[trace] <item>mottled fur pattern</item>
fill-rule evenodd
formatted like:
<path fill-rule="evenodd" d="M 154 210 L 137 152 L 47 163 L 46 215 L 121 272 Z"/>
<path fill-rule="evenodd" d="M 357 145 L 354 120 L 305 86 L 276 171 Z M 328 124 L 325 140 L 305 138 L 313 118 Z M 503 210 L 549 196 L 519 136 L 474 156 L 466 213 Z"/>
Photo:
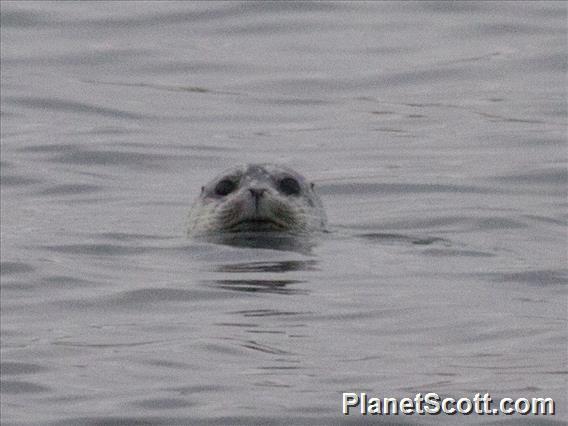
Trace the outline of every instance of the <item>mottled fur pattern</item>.
<path fill-rule="evenodd" d="M 234 167 L 223 172 L 203 187 L 200 195 L 194 203 L 188 217 L 188 235 L 195 235 L 237 232 L 258 232 L 263 231 L 298 233 L 306 233 L 325 230 L 327 221 L 323 205 L 312 184 L 301 175 L 288 167 L 270 164 L 248 164 Z M 227 194 L 218 194 L 217 185 L 222 181 L 231 183 L 233 190 Z M 292 194 L 282 184 L 282 180 L 288 178 L 294 179 L 298 185 Z"/>

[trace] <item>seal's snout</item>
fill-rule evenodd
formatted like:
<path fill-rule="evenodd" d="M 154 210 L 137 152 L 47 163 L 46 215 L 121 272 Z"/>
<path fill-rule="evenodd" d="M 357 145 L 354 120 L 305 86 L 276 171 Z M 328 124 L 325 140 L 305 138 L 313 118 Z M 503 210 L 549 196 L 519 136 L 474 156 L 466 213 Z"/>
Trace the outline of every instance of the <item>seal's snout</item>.
<path fill-rule="evenodd" d="M 251 194 L 254 198 L 258 199 L 262 197 L 266 191 L 266 189 L 264 188 L 249 188 L 249 190 Z"/>
<path fill-rule="evenodd" d="M 261 199 L 263 199 L 265 195 L 264 195 L 267 190 L 266 188 L 250 188 L 248 189 L 251 195 L 254 204 L 255 214 L 255 215 L 259 215 L 260 213 L 260 207 Z"/>

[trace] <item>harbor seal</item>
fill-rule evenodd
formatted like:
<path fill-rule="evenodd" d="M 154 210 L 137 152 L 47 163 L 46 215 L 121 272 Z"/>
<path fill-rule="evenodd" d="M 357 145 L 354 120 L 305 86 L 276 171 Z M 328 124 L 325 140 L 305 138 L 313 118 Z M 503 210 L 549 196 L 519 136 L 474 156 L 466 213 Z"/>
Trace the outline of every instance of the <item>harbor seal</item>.
<path fill-rule="evenodd" d="M 295 234 L 303 234 L 326 230 L 327 219 L 323 205 L 314 188 L 314 185 L 297 172 L 285 166 L 270 164 L 246 164 L 233 167 L 223 172 L 201 188 L 201 192 L 189 212 L 187 232 L 189 236 L 249 232 L 273 232 Z"/>

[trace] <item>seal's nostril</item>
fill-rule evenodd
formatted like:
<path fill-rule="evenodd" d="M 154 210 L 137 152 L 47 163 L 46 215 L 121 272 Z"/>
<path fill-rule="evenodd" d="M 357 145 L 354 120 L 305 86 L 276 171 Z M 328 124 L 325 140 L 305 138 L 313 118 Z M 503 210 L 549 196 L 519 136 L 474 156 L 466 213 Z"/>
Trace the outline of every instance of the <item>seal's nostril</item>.
<path fill-rule="evenodd" d="M 266 189 L 260 188 L 249 188 L 249 190 L 252 196 L 256 198 L 258 198 L 262 196 L 266 191 Z"/>

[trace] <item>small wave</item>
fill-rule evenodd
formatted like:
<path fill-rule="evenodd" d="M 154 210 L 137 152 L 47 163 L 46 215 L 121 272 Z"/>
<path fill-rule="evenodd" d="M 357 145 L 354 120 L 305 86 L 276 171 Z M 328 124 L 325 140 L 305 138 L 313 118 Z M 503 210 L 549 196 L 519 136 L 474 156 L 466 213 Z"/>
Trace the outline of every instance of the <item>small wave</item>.
<path fill-rule="evenodd" d="M 64 100 L 53 98 L 43 98 L 37 97 L 26 96 L 22 97 L 6 97 L 6 102 L 19 106 L 36 109 L 61 112 L 97 115 L 110 118 L 139 120 L 155 118 L 149 115 L 129 112 L 112 108 L 98 106 L 80 102 Z"/>

